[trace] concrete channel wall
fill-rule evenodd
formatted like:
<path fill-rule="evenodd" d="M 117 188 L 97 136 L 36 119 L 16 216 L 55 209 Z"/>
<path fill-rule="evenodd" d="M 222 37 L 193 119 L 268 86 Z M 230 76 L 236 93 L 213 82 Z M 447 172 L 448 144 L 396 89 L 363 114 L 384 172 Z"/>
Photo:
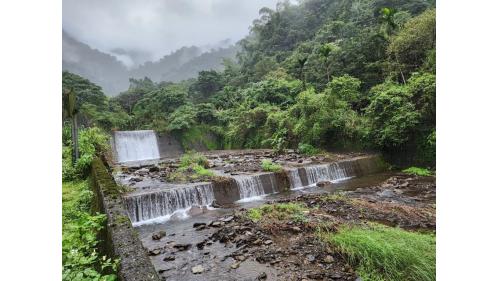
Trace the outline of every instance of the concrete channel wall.
<path fill-rule="evenodd" d="M 104 250 L 108 256 L 120 259 L 120 265 L 117 274 L 120 281 L 158 281 L 160 280 L 139 238 L 137 233 L 132 226 L 122 202 L 119 188 L 106 168 L 102 160 L 98 158 L 93 160 L 91 168 L 91 175 L 92 187 L 95 195 L 94 210 L 107 215 L 107 223 L 101 237 L 104 241 Z"/>

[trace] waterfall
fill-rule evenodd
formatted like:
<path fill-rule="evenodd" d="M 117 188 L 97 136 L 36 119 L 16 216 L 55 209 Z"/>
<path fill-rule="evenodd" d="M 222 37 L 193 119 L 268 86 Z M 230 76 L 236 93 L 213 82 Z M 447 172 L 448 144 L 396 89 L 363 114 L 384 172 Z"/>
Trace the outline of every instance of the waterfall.
<path fill-rule="evenodd" d="M 299 170 L 297 169 L 293 169 L 288 171 L 288 177 L 291 185 L 291 189 L 296 189 L 302 187 L 302 182 L 299 174 Z"/>
<path fill-rule="evenodd" d="M 140 194 L 136 194 L 126 197 L 124 201 L 126 207 L 131 221 L 137 225 L 138 222 L 168 220 L 175 212 L 186 211 L 195 206 L 208 206 L 215 200 L 212 183 L 198 185 L 175 187 L 175 188 L 159 190 L 152 192 L 147 192 Z"/>
<path fill-rule="evenodd" d="M 305 173 L 307 177 L 307 181 L 308 185 L 312 185 L 321 181 L 332 181 L 345 179 L 349 178 L 353 174 L 351 162 L 343 162 L 341 166 L 337 163 L 326 164 L 304 167 Z M 295 185 L 293 188 L 297 188 Z"/>
<path fill-rule="evenodd" d="M 234 177 L 235 181 L 236 181 L 240 196 L 240 199 L 245 199 L 252 198 L 264 195 L 265 194 L 264 187 L 261 180 L 259 176 L 246 176 L 240 175 Z"/>
<path fill-rule="evenodd" d="M 117 156 L 117 161 L 120 162 L 134 161 L 143 160 L 156 159 L 160 158 L 159 149 L 155 132 L 152 130 L 143 130 L 139 131 L 116 131 L 114 134 L 115 149 Z"/>

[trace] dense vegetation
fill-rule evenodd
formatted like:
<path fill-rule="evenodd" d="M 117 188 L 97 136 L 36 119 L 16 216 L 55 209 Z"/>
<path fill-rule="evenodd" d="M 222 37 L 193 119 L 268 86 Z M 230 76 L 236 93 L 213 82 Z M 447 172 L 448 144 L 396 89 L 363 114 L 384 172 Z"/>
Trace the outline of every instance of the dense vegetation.
<path fill-rule="evenodd" d="M 154 129 L 160 132 L 168 132 L 182 139 L 182 143 L 199 142 L 210 148 L 272 148 L 280 151 L 286 148 L 298 148 L 305 153 L 316 153 L 317 149 L 338 150 L 380 150 L 395 159 L 416 165 L 435 166 L 435 122 L 436 83 L 435 74 L 435 1 L 417 0 L 404 1 L 392 0 L 305 0 L 296 5 L 281 2 L 275 10 L 263 8 L 251 27 L 250 34 L 239 42 L 241 49 L 237 56 L 238 62 L 226 60 L 222 71 L 201 71 L 197 78 L 174 83 L 170 82 L 155 83 L 150 78 L 130 79 L 130 89 L 113 98 L 107 98 L 100 89 L 89 81 L 68 72 L 63 73 L 64 87 L 75 87 L 79 96 L 83 121 L 87 125 L 96 125 L 107 130 L 118 129 Z"/>
<path fill-rule="evenodd" d="M 63 183 L 62 188 L 62 211 L 63 215 L 62 252 L 63 269 L 62 270 L 63 280 L 79 281 L 102 280 L 116 280 L 115 272 L 118 262 L 102 255 L 98 250 L 99 241 L 97 234 L 105 226 L 105 215 L 92 213 L 91 204 L 93 194 L 89 186 L 88 176 L 92 159 L 101 153 L 108 149 L 108 136 L 99 127 L 90 127 L 80 130 L 78 140 L 80 156 L 77 162 L 73 165 L 71 156 L 72 152 L 71 137 L 69 125 L 63 125 L 62 172 Z"/>

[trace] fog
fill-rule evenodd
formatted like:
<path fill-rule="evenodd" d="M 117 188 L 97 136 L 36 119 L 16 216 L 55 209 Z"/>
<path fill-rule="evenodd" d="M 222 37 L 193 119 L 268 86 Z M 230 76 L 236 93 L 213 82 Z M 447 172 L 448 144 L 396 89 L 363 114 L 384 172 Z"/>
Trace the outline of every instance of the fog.
<path fill-rule="evenodd" d="M 254 19 L 258 17 L 258 11 L 265 6 L 274 9 L 278 0 L 129 0 L 63 0 L 63 29 L 73 37 L 78 40 L 102 51 L 114 55 L 128 67 L 150 60 L 156 60 L 171 52 L 184 46 L 189 46 L 193 45 L 203 47 L 217 46 L 221 41 L 228 39 L 234 43 L 248 34 L 249 27 Z"/>

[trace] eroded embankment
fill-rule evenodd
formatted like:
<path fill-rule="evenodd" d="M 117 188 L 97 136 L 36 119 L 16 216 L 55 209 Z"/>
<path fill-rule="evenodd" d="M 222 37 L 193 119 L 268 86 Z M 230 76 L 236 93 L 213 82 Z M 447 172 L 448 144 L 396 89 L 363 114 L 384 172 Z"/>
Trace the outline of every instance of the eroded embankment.
<path fill-rule="evenodd" d="M 100 159 L 96 159 L 92 162 L 91 173 L 92 186 L 95 196 L 95 207 L 96 211 L 106 214 L 107 218 L 107 223 L 101 237 L 103 241 L 103 249 L 108 255 L 119 259 L 120 262 L 117 274 L 120 280 L 125 281 L 148 280 L 154 281 L 159 279 L 157 274 L 138 237 L 137 233 L 131 224 L 127 212 L 123 206 L 119 188 Z"/>

